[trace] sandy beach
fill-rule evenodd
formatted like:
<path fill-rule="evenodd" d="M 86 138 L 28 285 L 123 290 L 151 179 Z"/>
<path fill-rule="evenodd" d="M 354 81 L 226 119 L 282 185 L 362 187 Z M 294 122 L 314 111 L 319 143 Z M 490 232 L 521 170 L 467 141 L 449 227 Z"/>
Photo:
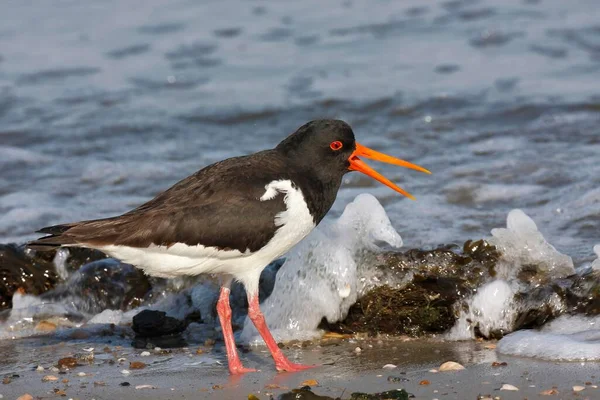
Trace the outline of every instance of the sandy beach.
<path fill-rule="evenodd" d="M 6 399 L 15 399 L 27 392 L 37 399 L 59 398 L 88 399 L 247 399 L 250 394 L 260 399 L 280 398 L 320 399 L 301 391 L 290 396 L 290 391 L 309 383 L 315 395 L 349 399 L 354 392 L 372 393 L 403 389 L 418 399 L 476 399 L 480 398 L 505 399 L 545 398 L 568 399 L 600 399 L 600 366 L 595 363 L 557 363 L 497 355 L 493 342 L 446 342 L 434 340 L 408 340 L 403 338 L 359 339 L 327 339 L 318 343 L 289 345 L 285 353 L 304 363 L 322 364 L 317 368 L 300 373 L 275 373 L 267 350 L 258 346 L 243 355 L 243 361 L 250 367 L 259 368 L 260 372 L 232 377 L 227 372 L 223 350 L 218 342 L 214 347 L 198 346 L 185 349 L 150 351 L 149 357 L 127 346 L 100 345 L 96 342 L 55 342 L 43 344 L 37 338 L 2 343 L 2 371 L 4 376 L 19 375 L 5 380 L 0 392 Z M 61 358 L 78 354 L 94 354 L 94 361 L 58 371 L 50 369 Z M 454 361 L 464 366 L 464 370 L 435 372 L 445 361 Z M 131 369 L 130 362 L 142 362 L 146 366 L 141 369 Z M 573 391 L 577 385 L 585 388 L 578 392 Z M 44 367 L 44 371 L 35 370 L 38 364 Z"/>

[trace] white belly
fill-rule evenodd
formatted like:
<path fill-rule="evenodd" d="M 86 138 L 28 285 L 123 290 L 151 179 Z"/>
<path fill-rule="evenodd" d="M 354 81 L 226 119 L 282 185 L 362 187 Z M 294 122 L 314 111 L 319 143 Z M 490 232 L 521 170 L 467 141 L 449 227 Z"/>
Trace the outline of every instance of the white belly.
<path fill-rule="evenodd" d="M 171 278 L 184 275 L 198 275 L 204 273 L 227 274 L 242 282 L 249 291 L 257 290 L 261 271 L 273 260 L 280 257 L 306 236 L 315 226 L 313 218 L 310 213 L 300 189 L 294 188 L 289 180 L 283 180 L 270 182 L 265 188 L 265 194 L 258 200 L 263 201 L 270 200 L 280 192 L 285 194 L 284 201 L 287 209 L 275 216 L 275 224 L 278 228 L 272 239 L 262 248 L 254 252 L 233 250 L 220 250 L 214 247 L 206 247 L 201 245 L 191 246 L 181 243 L 175 244 L 169 247 L 153 245 L 147 248 L 139 248 L 116 245 L 105 246 L 98 249 L 122 261 L 143 269 L 148 275 L 167 278 Z"/>

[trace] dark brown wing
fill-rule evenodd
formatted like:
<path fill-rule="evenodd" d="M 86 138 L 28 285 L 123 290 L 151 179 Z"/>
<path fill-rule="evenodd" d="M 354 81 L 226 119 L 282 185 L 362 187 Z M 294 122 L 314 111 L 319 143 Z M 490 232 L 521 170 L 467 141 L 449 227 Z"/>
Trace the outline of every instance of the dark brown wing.
<path fill-rule="evenodd" d="M 274 223 L 275 216 L 286 209 L 282 194 L 266 201 L 258 200 L 265 192 L 265 186 L 274 180 L 289 179 L 284 159 L 275 151 L 269 150 L 249 156 L 233 158 L 210 165 L 158 195 L 154 199 L 127 213 L 117 217 L 60 225 L 44 228 L 39 232 L 51 234 L 28 244 L 33 249 L 43 249 L 71 245 L 89 247 L 100 247 L 111 244 L 144 248 L 152 244 L 170 246 L 176 243 L 210 246 L 221 248 L 256 251 L 269 242 L 277 228 Z"/>

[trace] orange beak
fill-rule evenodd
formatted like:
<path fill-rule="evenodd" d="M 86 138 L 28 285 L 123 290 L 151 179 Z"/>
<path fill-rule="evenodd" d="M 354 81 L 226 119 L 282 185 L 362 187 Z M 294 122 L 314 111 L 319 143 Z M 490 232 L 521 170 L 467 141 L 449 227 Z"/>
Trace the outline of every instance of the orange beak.
<path fill-rule="evenodd" d="M 349 170 L 361 172 L 384 184 L 394 190 L 413 200 L 415 200 L 414 196 L 402 189 L 367 165 L 357 157 L 362 156 L 371 159 L 423 172 L 431 175 L 430 171 L 415 164 L 380 153 L 358 143 L 356 143 L 356 149 L 351 155 L 348 160 L 350 163 Z"/>

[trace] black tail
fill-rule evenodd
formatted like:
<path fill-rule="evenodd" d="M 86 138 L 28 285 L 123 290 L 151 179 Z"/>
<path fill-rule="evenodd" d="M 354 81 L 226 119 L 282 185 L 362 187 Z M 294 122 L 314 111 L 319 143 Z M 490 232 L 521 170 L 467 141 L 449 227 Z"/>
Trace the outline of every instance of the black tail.
<path fill-rule="evenodd" d="M 78 243 L 71 237 L 64 235 L 70 229 L 77 225 L 76 223 L 74 224 L 65 224 L 52 226 L 43 228 L 36 232 L 50 235 L 27 243 L 27 247 L 34 250 L 43 251 L 52 250 L 62 246 L 74 245 Z"/>

